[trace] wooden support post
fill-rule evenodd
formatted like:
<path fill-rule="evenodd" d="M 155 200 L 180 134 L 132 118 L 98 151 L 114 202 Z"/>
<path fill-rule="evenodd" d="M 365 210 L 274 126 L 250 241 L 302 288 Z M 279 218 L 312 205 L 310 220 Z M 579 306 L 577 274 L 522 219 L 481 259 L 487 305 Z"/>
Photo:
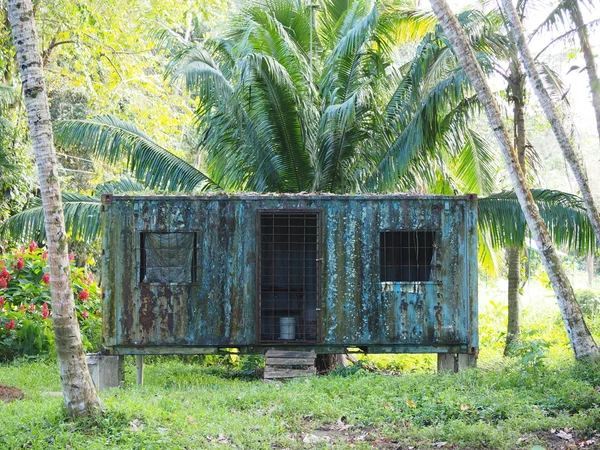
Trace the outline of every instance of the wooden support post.
<path fill-rule="evenodd" d="M 136 355 L 136 362 L 137 374 L 136 381 L 139 386 L 143 385 L 143 372 L 144 368 L 143 355 Z"/>
<path fill-rule="evenodd" d="M 477 355 L 465 354 L 443 353 L 438 353 L 437 367 L 438 373 L 445 372 L 450 372 L 455 373 L 470 368 L 475 368 L 476 366 Z"/>

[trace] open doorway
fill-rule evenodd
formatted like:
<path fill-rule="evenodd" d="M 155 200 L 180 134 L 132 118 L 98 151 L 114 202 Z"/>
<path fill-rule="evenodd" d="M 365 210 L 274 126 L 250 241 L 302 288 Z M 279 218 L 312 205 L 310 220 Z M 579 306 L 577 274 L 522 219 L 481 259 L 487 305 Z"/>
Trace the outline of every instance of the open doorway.
<path fill-rule="evenodd" d="M 259 277 L 258 288 L 260 331 L 260 342 L 317 342 L 318 275 L 317 271 L 319 248 L 319 213 L 300 211 L 262 211 L 259 216 Z"/>

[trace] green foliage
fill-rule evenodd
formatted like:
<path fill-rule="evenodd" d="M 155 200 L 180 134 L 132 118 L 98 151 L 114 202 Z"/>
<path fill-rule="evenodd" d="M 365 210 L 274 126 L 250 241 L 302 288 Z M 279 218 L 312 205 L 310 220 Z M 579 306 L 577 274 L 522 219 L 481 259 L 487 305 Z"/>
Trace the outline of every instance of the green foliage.
<path fill-rule="evenodd" d="M 432 29 L 433 19 L 408 5 L 384 2 L 376 6 L 363 0 L 335 1 L 315 11 L 315 27 L 311 44 L 311 8 L 289 0 L 250 3 L 231 16 L 226 33 L 206 39 L 166 31 L 157 33 L 167 54 L 172 57 L 167 74 L 174 80 L 182 79 L 194 101 L 203 170 L 198 170 L 152 141 L 131 124 L 107 115 L 84 121 L 64 121 L 57 128 L 58 143 L 67 147 L 84 148 L 109 162 L 116 162 L 117 156 L 125 156 L 136 177 L 150 187 L 189 191 L 198 187 L 277 192 L 319 191 L 344 192 L 384 191 L 439 185 L 472 188 L 490 189 L 496 172 L 490 148 L 468 126 L 469 117 L 478 110 L 469 82 L 455 60 L 439 28 Z M 496 19 L 473 11 L 459 15 L 486 69 L 491 69 L 490 56 L 501 48 Z M 423 38 L 414 60 L 405 66 L 393 58 L 406 38 Z M 463 151 L 477 158 L 474 163 L 460 157 Z M 165 179 L 148 179 L 148 174 Z"/>
<path fill-rule="evenodd" d="M 518 340 L 512 342 L 509 349 L 511 353 L 519 358 L 524 369 L 529 370 L 537 370 L 543 368 L 549 345 L 549 343 L 541 339 L 539 339 L 538 332 L 534 330 L 527 330 L 529 331 L 522 332 Z"/>
<path fill-rule="evenodd" d="M 579 289 L 575 291 L 575 295 L 585 317 L 592 320 L 599 318 L 600 314 L 600 292 L 589 289 Z"/>
<path fill-rule="evenodd" d="M 47 251 L 32 243 L 28 249 L 22 249 L 3 256 L 0 263 L 0 360 L 6 360 L 25 355 L 35 355 L 46 354 L 53 351 L 54 345 L 53 329 L 51 319 L 52 303 L 50 292 L 47 262 Z M 92 276 L 83 268 L 79 268 L 71 263 L 71 275 L 77 316 L 80 322 L 84 347 L 89 351 L 98 349 L 101 337 L 101 306 L 100 291 Z"/>
<path fill-rule="evenodd" d="M 16 362 L 0 367 L 0 380 L 23 388 L 26 399 L 5 405 L 0 443 L 4 448 L 63 448 L 68 444 L 74 448 L 194 448 L 229 447 L 269 449 L 275 445 L 287 448 L 352 448 L 366 449 L 383 446 L 430 448 L 436 443 L 447 442 L 446 447 L 510 449 L 537 445 L 546 446 L 545 438 L 551 429 L 571 428 L 578 439 L 591 438 L 596 431 L 600 413 L 597 407 L 600 395 L 595 389 L 599 381 L 600 366 L 596 363 L 580 363 L 557 361 L 536 371 L 523 370 L 519 367 L 505 367 L 492 370 L 471 370 L 454 375 L 414 374 L 392 376 L 362 371 L 344 376 L 322 376 L 282 383 L 231 377 L 227 369 L 203 368 L 169 357 L 146 364 L 145 386 L 136 387 L 133 361 L 128 360 L 126 366 L 126 383 L 123 388 L 101 393 L 104 413 L 100 419 L 69 422 L 59 408 L 62 400 L 47 394 L 60 389 L 56 367 L 45 362 Z M 302 441 L 311 434 L 330 438 L 313 445 Z"/>
<path fill-rule="evenodd" d="M 596 243 L 592 227 L 587 217 L 585 207 L 582 199 L 575 195 L 553 190 L 532 189 L 532 193 L 544 221 L 553 239 L 557 245 L 585 254 L 595 249 Z M 527 234 L 527 229 L 525 220 L 515 194 L 513 191 L 493 194 L 479 199 L 478 204 L 478 222 L 480 229 L 490 237 L 492 245 L 496 248 L 504 248 L 510 246 L 524 247 Z"/>

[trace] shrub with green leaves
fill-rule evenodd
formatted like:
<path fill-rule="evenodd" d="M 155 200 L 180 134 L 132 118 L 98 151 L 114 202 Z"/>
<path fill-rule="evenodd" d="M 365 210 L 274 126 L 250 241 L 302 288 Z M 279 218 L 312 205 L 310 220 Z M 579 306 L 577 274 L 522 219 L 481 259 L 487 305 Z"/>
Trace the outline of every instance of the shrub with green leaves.
<path fill-rule="evenodd" d="M 52 351 L 54 344 L 52 321 L 52 302 L 50 292 L 50 276 L 47 261 L 48 252 L 32 242 L 28 248 L 16 250 L 0 257 L 0 360 L 8 360 L 16 357 L 47 354 Z M 100 344 L 101 326 L 101 309 L 100 290 L 92 275 L 83 268 L 76 267 L 74 263 L 75 256 L 71 254 L 71 275 L 77 315 L 80 324 L 84 346 L 89 351 L 96 350 Z"/>

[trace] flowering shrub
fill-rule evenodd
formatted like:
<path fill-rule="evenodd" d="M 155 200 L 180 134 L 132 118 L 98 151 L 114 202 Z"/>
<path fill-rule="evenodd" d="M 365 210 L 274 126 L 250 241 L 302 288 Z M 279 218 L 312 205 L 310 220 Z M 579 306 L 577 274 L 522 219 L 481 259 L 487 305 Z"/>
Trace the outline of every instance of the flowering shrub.
<path fill-rule="evenodd" d="M 47 261 L 48 252 L 33 241 L 28 248 L 15 251 L 9 255 L 0 255 L 0 360 L 11 359 L 18 356 L 44 354 L 49 353 L 54 348 L 54 341 L 52 321 L 52 304 L 50 292 L 50 276 Z M 71 275 L 77 315 L 82 333 L 82 337 L 86 351 L 95 351 L 100 344 L 101 332 L 101 309 L 100 290 L 91 273 L 74 265 L 74 257 L 70 257 L 71 263 Z"/>

